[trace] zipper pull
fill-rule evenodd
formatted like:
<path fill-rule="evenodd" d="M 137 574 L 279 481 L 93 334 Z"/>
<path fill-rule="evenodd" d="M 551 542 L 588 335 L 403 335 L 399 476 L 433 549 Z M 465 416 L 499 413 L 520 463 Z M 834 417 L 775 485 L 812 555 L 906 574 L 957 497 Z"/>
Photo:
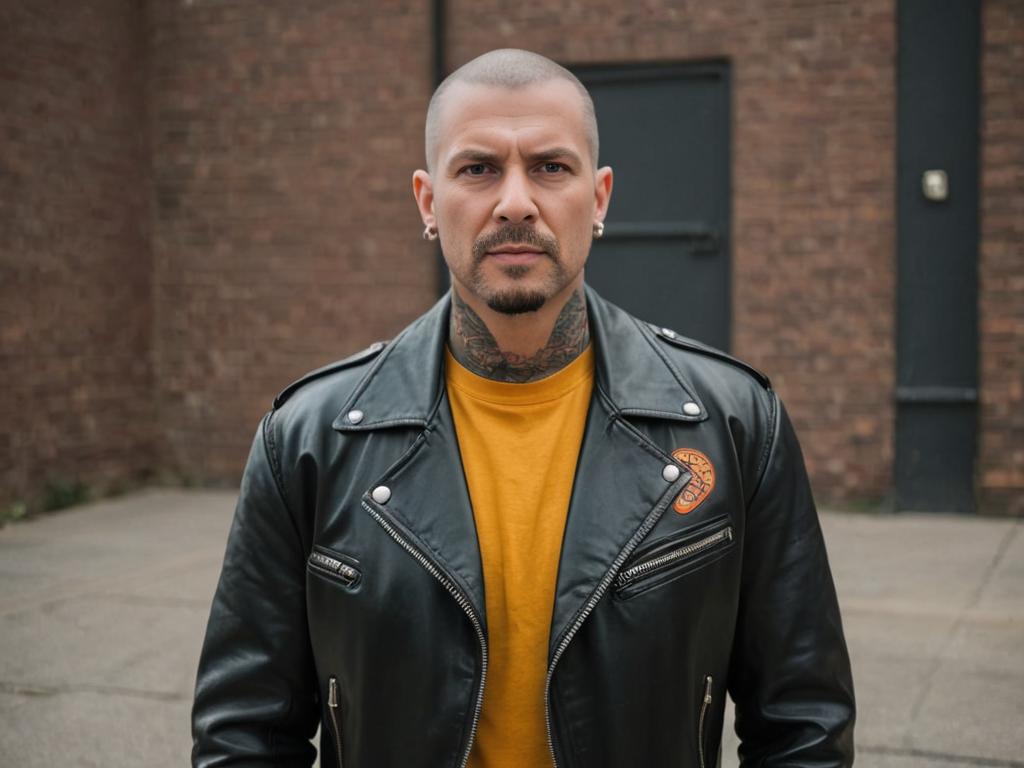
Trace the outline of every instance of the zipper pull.
<path fill-rule="evenodd" d="M 704 699 L 703 700 L 704 704 L 710 704 L 712 701 L 712 696 L 711 692 L 712 688 L 712 676 L 708 675 L 706 678 L 705 683 Z"/>
<path fill-rule="evenodd" d="M 335 676 L 331 676 L 329 679 L 329 687 L 328 706 L 333 709 L 338 708 L 337 684 L 337 680 Z"/>

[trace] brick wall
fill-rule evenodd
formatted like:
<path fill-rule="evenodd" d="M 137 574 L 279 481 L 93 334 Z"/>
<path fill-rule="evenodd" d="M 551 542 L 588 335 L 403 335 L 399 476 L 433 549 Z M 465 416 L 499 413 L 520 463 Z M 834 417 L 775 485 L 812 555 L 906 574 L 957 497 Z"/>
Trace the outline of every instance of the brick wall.
<path fill-rule="evenodd" d="M 983 6 L 982 77 L 981 234 L 979 285 L 981 402 L 979 468 L 979 492 L 983 510 L 1024 514 L 1024 90 L 1024 6 L 1016 0 L 986 0 Z"/>
<path fill-rule="evenodd" d="M 255 7 L 240 0 L 162 2 L 44 1 L 0 6 L 0 372 L 11 395 L 0 399 L 0 502 L 36 494 L 49 483 L 79 480 L 98 486 L 127 482 L 151 472 L 202 482 L 235 483 L 257 420 L 275 392 L 297 374 L 394 333 L 436 297 L 436 254 L 422 242 L 408 177 L 422 162 L 422 120 L 431 85 L 429 4 L 309 1 Z M 604 0 L 507 6 L 488 0 L 449 0 L 448 61 L 451 68 L 494 46 L 526 46 L 569 64 L 730 59 L 733 91 L 733 346 L 737 353 L 770 373 L 798 425 L 818 496 L 825 503 L 879 499 L 891 492 L 893 451 L 895 229 L 895 1 L 652 0 L 641 7 Z M 1016 0 L 986 0 L 984 7 L 981 292 L 981 428 L 978 473 L 983 509 L 1021 512 L 1024 502 L 1024 264 L 1022 260 L 1022 11 Z"/>
<path fill-rule="evenodd" d="M 729 57 L 733 80 L 733 348 L 737 354 L 768 372 L 785 400 L 799 432 L 818 496 L 827 501 L 879 499 L 890 491 L 893 458 L 894 314 L 895 21 L 893 0 L 842 3 L 787 0 L 701 2 L 657 0 L 637 5 L 606 0 L 509 6 L 490 0 L 451 0 L 450 65 L 454 67 L 494 46 L 528 47 L 565 63 L 679 61 Z"/>
<path fill-rule="evenodd" d="M 21 500 L 38 505 L 60 488 L 82 483 L 101 490 L 143 478 L 152 465 L 155 428 L 151 406 L 149 258 L 145 185 L 146 153 L 143 138 L 143 61 L 138 3 L 121 0 L 84 0 L 72 3 L 36 0 L 0 5 L 0 375 L 4 392 L 0 400 L 0 506 Z"/>
<path fill-rule="evenodd" d="M 421 164 L 423 117 L 431 90 L 429 5 L 398 2 L 342 3 L 326 0 L 254 5 L 238 0 L 218 2 L 150 3 L 147 38 L 151 61 L 149 84 L 155 192 L 153 235 L 156 347 L 162 466 L 197 481 L 236 481 L 258 420 L 278 390 L 299 374 L 391 335 L 434 302 L 437 294 L 435 251 L 420 239 L 421 226 L 411 191 L 411 172 Z"/>

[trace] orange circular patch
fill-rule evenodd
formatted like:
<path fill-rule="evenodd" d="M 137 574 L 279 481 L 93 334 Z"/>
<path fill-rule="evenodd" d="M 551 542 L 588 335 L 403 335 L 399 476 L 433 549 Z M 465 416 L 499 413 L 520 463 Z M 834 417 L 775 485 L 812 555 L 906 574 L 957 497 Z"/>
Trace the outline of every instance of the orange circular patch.
<path fill-rule="evenodd" d="M 681 448 L 673 451 L 673 457 L 690 468 L 693 476 L 673 504 L 673 509 L 680 514 L 686 514 L 692 511 L 709 496 L 715 485 L 715 475 L 713 465 L 705 454 L 694 449 Z"/>

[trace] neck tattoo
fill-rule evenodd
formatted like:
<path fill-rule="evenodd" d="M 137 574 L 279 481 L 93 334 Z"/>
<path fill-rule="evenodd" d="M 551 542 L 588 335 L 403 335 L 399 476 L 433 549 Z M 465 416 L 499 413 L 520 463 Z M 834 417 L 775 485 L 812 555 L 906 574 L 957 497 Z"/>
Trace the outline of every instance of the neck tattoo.
<path fill-rule="evenodd" d="M 562 309 L 544 346 L 532 355 L 522 355 L 502 351 L 484 322 L 476 312 L 461 300 L 453 288 L 449 338 L 449 344 L 452 354 L 459 363 L 478 375 L 498 381 L 522 383 L 542 378 L 559 370 L 574 360 L 587 347 L 589 336 L 586 306 L 581 291 L 574 292 Z"/>

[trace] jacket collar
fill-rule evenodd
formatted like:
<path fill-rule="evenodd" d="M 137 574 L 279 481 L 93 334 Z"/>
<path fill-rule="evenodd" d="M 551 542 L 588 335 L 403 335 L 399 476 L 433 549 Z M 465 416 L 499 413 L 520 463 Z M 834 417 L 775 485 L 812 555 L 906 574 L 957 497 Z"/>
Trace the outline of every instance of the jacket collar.
<path fill-rule="evenodd" d="M 688 422 L 707 419 L 707 413 L 693 386 L 671 359 L 650 327 L 602 298 L 588 286 L 585 290 L 592 341 L 595 345 L 595 384 L 606 396 L 616 414 Z M 435 306 L 402 331 L 376 359 L 331 426 L 338 431 L 362 431 L 395 426 L 427 426 L 444 390 L 444 351 L 449 329 L 450 297 L 448 292 Z M 683 403 L 695 402 L 701 410 L 693 416 L 683 412 Z M 349 416 L 353 412 L 360 412 L 360 419 L 355 424 Z"/>

